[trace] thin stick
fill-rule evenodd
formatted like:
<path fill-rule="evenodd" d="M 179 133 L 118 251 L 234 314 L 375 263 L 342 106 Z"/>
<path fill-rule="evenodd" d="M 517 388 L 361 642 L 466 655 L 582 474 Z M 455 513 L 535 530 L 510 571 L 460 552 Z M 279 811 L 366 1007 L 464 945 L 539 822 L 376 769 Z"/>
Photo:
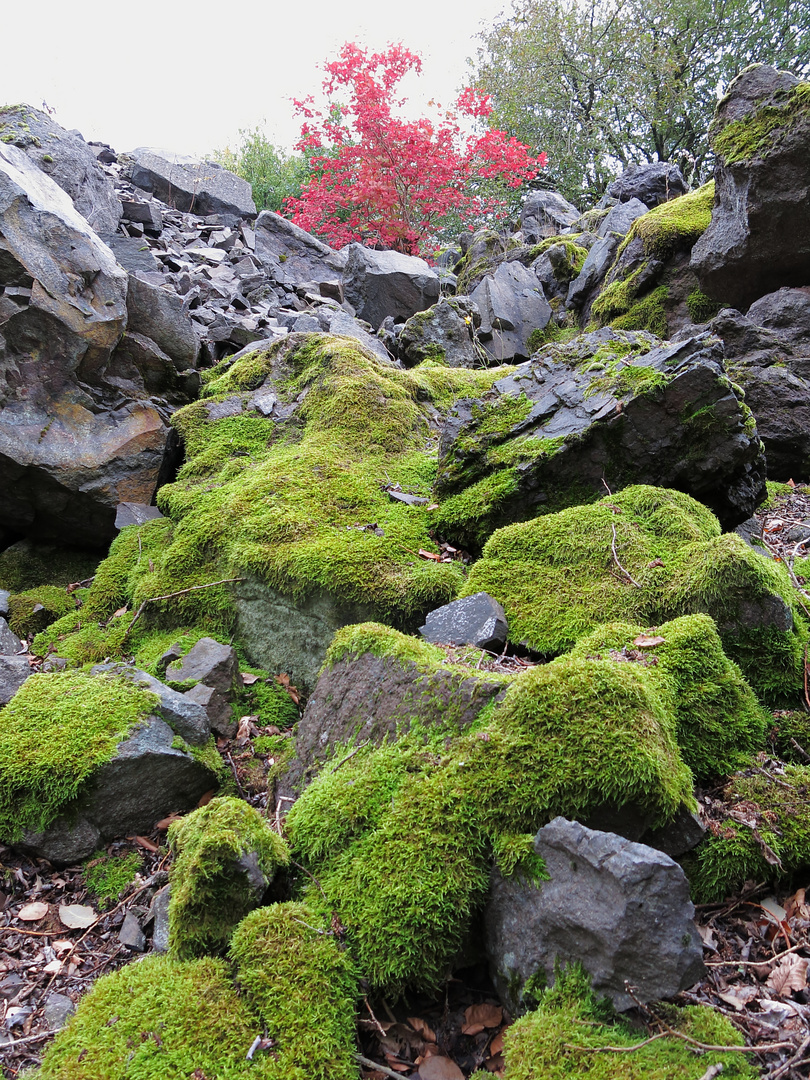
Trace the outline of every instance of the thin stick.
<path fill-rule="evenodd" d="M 57 1030 L 42 1032 L 38 1035 L 30 1036 L 15 1040 L 9 1043 L 3 1044 L 3 1049 L 12 1050 L 17 1046 L 38 1041 L 42 1039 L 57 1035 L 58 1029 Z"/>
<path fill-rule="evenodd" d="M 403 1080 L 403 1074 L 397 1072 L 358 1053 L 354 1053 L 354 1057 L 356 1061 L 365 1066 L 380 1072 L 394 1080 Z"/>
<path fill-rule="evenodd" d="M 752 966 L 756 967 L 777 962 L 786 956 L 802 948 L 807 947 L 807 943 L 801 943 L 776 954 L 770 958 L 759 961 L 745 961 L 741 960 L 731 961 L 704 961 L 704 966 Z"/>
<path fill-rule="evenodd" d="M 141 604 L 123 636 L 122 641 L 127 637 L 148 603 L 169 599 L 195 591 L 209 588 L 226 583 L 245 581 L 245 579 L 240 577 L 233 578 L 223 579 L 205 584 L 193 586 L 167 594 L 145 599 Z"/>
<path fill-rule="evenodd" d="M 793 746 L 800 754 L 806 761 L 810 762 L 810 756 L 797 741 L 795 738 L 791 737 L 790 741 Z"/>
<path fill-rule="evenodd" d="M 806 705 L 810 708 L 810 695 L 808 687 L 808 646 L 806 642 L 804 649 L 804 697 Z"/>
<path fill-rule="evenodd" d="M 363 999 L 373 1023 L 382 1036 L 385 1037 L 386 1033 L 384 1029 L 376 1017 L 368 1001 L 367 995 Z"/>
<path fill-rule="evenodd" d="M 328 771 L 329 774 L 336 772 L 341 766 L 355 755 L 361 749 L 368 745 L 370 740 L 366 739 L 355 747 L 338 762 L 332 767 Z"/>
<path fill-rule="evenodd" d="M 798 1064 L 800 1059 L 810 1045 L 810 1036 L 807 1036 L 793 1055 L 785 1062 L 769 1075 L 769 1080 L 776 1080 L 792 1069 Z"/>
<path fill-rule="evenodd" d="M 710 1066 L 698 1080 L 713 1080 L 724 1071 L 724 1063 L 717 1063 L 717 1064 Z"/>
<path fill-rule="evenodd" d="M 232 757 L 230 751 L 226 751 L 226 755 L 232 771 L 239 795 L 242 799 L 247 800 L 247 797 L 239 779 L 236 767 Z"/>
<path fill-rule="evenodd" d="M 611 522 L 612 534 L 612 540 L 611 547 L 613 556 L 617 566 L 619 569 L 634 586 L 640 589 L 643 588 L 622 565 L 619 560 L 616 549 L 616 531 L 615 524 Z"/>

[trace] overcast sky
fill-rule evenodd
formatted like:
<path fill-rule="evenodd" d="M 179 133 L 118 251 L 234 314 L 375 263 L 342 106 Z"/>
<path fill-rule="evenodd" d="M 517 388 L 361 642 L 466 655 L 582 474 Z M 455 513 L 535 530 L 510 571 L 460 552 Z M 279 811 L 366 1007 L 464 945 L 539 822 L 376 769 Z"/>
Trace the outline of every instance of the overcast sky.
<path fill-rule="evenodd" d="M 318 92 L 322 78 L 319 68 L 346 41 L 356 41 L 377 50 L 397 40 L 423 56 L 424 70 L 417 84 L 423 96 L 450 105 L 468 70 L 465 60 L 476 52 L 475 34 L 509 4 L 505 0 L 305 0 L 281 4 L 276 0 L 234 0 L 213 4 L 172 0 L 77 0 L 73 4 L 53 1 L 37 7 L 10 3 L 3 16 L 3 47 L 0 62 L 0 105 L 24 101 L 40 109 L 45 100 L 62 126 L 80 130 L 85 138 L 109 142 L 118 152 L 149 144 L 199 156 L 237 141 L 238 129 L 264 125 L 272 141 L 291 146 L 298 132 L 289 98 Z"/>

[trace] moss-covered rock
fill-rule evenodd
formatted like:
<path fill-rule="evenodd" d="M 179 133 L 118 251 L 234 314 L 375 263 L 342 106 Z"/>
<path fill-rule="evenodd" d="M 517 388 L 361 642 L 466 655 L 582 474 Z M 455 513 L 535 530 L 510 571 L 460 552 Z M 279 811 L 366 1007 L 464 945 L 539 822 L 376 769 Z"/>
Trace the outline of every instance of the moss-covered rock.
<path fill-rule="evenodd" d="M 6 842 L 20 840 L 24 831 L 41 832 L 83 791 L 96 768 L 114 757 L 117 746 L 156 708 L 156 696 L 123 679 L 72 672 L 32 675 L 0 714 L 0 838 Z"/>
<path fill-rule="evenodd" d="M 39 1074 L 42 1080 L 116 1080 L 125 1076 L 145 1080 L 188 1080 L 195 1075 L 226 1080 L 288 1080 L 272 1055 L 259 1052 L 248 1062 L 245 1055 L 262 1028 L 256 1014 L 231 982 L 226 962 L 207 958 L 184 963 L 165 956 L 152 955 L 99 979 L 80 1003 L 77 1012 L 46 1053 Z"/>
<path fill-rule="evenodd" d="M 512 640 L 543 654 L 562 654 L 602 622 L 617 620 L 651 627 L 687 613 L 707 612 L 716 621 L 726 653 L 739 664 L 754 689 L 767 701 L 794 700 L 801 686 L 803 645 L 807 638 L 807 628 L 785 569 L 751 549 L 737 534 L 721 534 L 717 521 L 706 508 L 683 493 L 638 485 L 607 497 L 590 506 L 575 507 L 497 531 L 485 545 L 483 556 L 472 568 L 463 595 L 486 590 L 505 607 Z"/>
<path fill-rule="evenodd" d="M 723 1076 L 743 1080 L 753 1080 L 757 1073 L 741 1053 L 708 1052 L 697 1057 L 688 1043 L 676 1037 L 659 1039 L 644 1046 L 645 1034 L 619 1018 L 593 996 L 584 973 L 575 968 L 562 973 L 550 990 L 539 991 L 539 1007 L 514 1022 L 505 1035 L 505 1080 L 570 1080 L 575 1077 L 590 1080 L 692 1080 L 706 1067 L 722 1063 Z M 683 1009 L 666 1007 L 665 1018 L 668 1025 L 689 1038 L 713 1046 L 743 1046 L 743 1037 L 726 1018 L 708 1007 L 692 1006 Z M 617 1047 L 626 1050 L 639 1045 L 634 1052 L 597 1052 L 606 1047 Z"/>
<path fill-rule="evenodd" d="M 133 882 L 136 874 L 143 867 L 143 857 L 135 851 L 110 854 L 103 850 L 95 853 L 93 857 L 85 862 L 82 877 L 85 888 L 96 898 L 102 908 L 109 907 L 118 899 L 120 893 Z"/>
<path fill-rule="evenodd" d="M 92 576 L 99 561 L 98 552 L 89 552 L 79 549 L 48 544 L 38 544 L 28 540 L 21 540 L 6 548 L 0 554 L 0 587 L 14 593 L 44 585 L 64 586 L 86 580 Z"/>
<path fill-rule="evenodd" d="M 747 769 L 733 776 L 725 787 L 719 800 L 713 800 L 711 811 L 712 821 L 709 835 L 698 848 L 683 860 L 695 902 L 712 902 L 722 900 L 743 886 L 746 881 L 773 881 L 787 878 L 810 865 L 810 768 L 806 765 L 786 765 L 768 770 L 757 767 Z"/>
<path fill-rule="evenodd" d="M 43 585 L 12 595 L 9 602 L 9 627 L 22 639 L 39 632 L 68 613 L 76 610 L 76 599 L 63 587 L 52 585 Z"/>
<path fill-rule="evenodd" d="M 176 857 L 170 873 L 169 950 L 181 960 L 224 952 L 234 928 L 248 912 L 257 907 L 279 867 L 286 865 L 288 858 L 286 845 L 259 812 L 241 799 L 226 797 L 216 799 L 169 827 L 169 842 Z"/>
<path fill-rule="evenodd" d="M 235 931 L 229 954 L 235 965 L 238 984 L 273 1042 L 274 1078 L 281 1080 L 356 1080 L 359 1073 L 354 1054 L 354 1013 L 359 991 L 352 958 L 338 943 L 326 920 L 319 925 L 318 915 L 303 904 L 285 903 L 263 908 L 248 915 Z"/>

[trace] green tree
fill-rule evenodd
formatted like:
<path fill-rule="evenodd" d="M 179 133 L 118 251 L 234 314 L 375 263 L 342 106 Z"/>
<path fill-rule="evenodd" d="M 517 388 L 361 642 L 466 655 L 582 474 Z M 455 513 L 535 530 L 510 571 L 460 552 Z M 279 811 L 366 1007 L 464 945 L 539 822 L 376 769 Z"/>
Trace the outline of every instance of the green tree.
<path fill-rule="evenodd" d="M 571 200 L 584 205 L 627 165 L 657 160 L 677 162 L 688 176 L 705 173 L 709 151 L 707 131 L 716 103 L 732 79 L 748 64 L 764 61 L 804 77 L 810 69 L 810 7 L 805 0 L 513 0 L 513 7 L 483 33 L 470 84 L 490 93 L 495 110 L 489 121 L 532 146 L 548 152 L 549 168 L 543 179 L 558 188 Z"/>
<path fill-rule="evenodd" d="M 252 185 L 253 197 L 258 210 L 270 210 L 280 213 L 284 199 L 300 197 L 302 188 L 309 179 L 310 171 L 305 157 L 300 154 L 288 154 L 281 148 L 272 144 L 260 127 L 239 130 L 240 143 L 234 152 L 228 146 L 222 151 L 215 152 L 214 158 L 219 164 L 240 176 Z"/>

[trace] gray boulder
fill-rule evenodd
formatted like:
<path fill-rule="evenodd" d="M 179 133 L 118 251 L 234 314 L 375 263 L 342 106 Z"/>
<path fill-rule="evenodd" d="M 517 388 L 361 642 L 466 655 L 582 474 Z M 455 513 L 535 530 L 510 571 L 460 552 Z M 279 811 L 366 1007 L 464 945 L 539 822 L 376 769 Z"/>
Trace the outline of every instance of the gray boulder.
<path fill-rule="evenodd" d="M 567 295 L 567 306 L 576 309 L 584 309 L 594 297 L 605 278 L 614 261 L 619 245 L 619 238 L 610 232 L 591 247 L 579 274 L 570 282 Z"/>
<path fill-rule="evenodd" d="M 234 649 L 211 638 L 205 636 L 197 642 L 184 657 L 170 664 L 166 670 L 166 678 L 172 681 L 183 682 L 190 680 L 196 680 L 216 690 L 227 698 L 235 692 L 239 673 L 238 659 Z"/>
<path fill-rule="evenodd" d="M 332 334 L 351 338 L 358 341 L 374 354 L 379 361 L 388 366 L 393 366 L 394 362 L 382 341 L 363 327 L 358 320 L 342 310 L 336 310 L 328 320 L 328 331 Z"/>
<path fill-rule="evenodd" d="M 258 216 L 255 226 L 255 252 L 265 269 L 276 281 L 297 284 L 318 284 L 329 282 L 338 288 L 346 262 L 346 253 L 330 247 L 287 219 L 270 211 L 264 211 Z"/>
<path fill-rule="evenodd" d="M 31 674 L 32 670 L 25 656 L 14 656 L 0 654 L 0 706 L 7 704 Z"/>
<path fill-rule="evenodd" d="M 171 358 L 178 371 L 194 367 L 199 351 L 199 340 L 193 324 L 184 306 L 183 299 L 169 287 L 153 284 L 144 274 L 135 272 L 129 275 L 127 294 L 128 331 L 145 336 L 155 343 L 161 351 Z"/>
<path fill-rule="evenodd" d="M 597 236 L 605 237 L 611 234 L 623 237 L 628 233 L 634 221 L 648 212 L 649 207 L 643 202 L 637 198 L 633 198 L 620 202 L 610 209 L 608 213 L 597 228 Z"/>
<path fill-rule="evenodd" d="M 433 492 L 442 500 L 488 477 L 503 476 L 506 489 L 493 506 L 476 510 L 468 523 L 457 513 L 441 526 L 456 542 L 475 546 L 497 526 L 535 516 L 547 503 L 569 498 L 571 490 L 600 492 L 638 482 L 685 491 L 711 508 L 728 529 L 749 517 L 764 496 L 765 460 L 753 419 L 725 372 L 722 345 L 708 333 L 675 343 L 660 342 L 650 334 L 603 329 L 545 349 L 500 380 L 483 400 L 458 400 L 445 422 L 440 443 L 439 469 Z M 524 418 L 498 428 L 495 419 L 511 401 L 527 399 Z M 504 456 L 510 458 L 510 471 L 505 472 Z"/>
<path fill-rule="evenodd" d="M 521 210 L 520 227 L 526 244 L 535 244 L 547 237 L 556 235 L 574 224 L 580 217 L 579 211 L 556 191 L 535 191 L 528 195 Z"/>
<path fill-rule="evenodd" d="M 220 214 L 226 224 L 233 224 L 242 218 L 255 219 L 256 209 L 249 183 L 215 163 L 156 148 L 141 147 L 119 158 L 125 165 L 125 174 L 134 185 L 153 194 L 164 203 L 177 209 L 201 215 Z"/>
<path fill-rule="evenodd" d="M 205 709 L 199 704 L 195 704 L 184 695 L 172 689 L 146 672 L 123 663 L 107 663 L 94 666 L 91 670 L 92 675 L 111 673 L 126 678 L 138 686 L 155 694 L 158 699 L 158 708 L 161 715 L 177 735 L 181 736 L 188 744 L 195 746 L 204 746 L 210 736 L 210 727 Z"/>
<path fill-rule="evenodd" d="M 218 786 L 217 776 L 186 752 L 173 747 L 174 732 L 165 721 L 152 716 L 119 745 L 113 759 L 96 770 L 85 793 L 45 830 L 39 833 L 26 832 L 18 847 L 57 864 L 73 863 L 85 858 L 104 844 L 117 837 L 151 832 L 156 822 L 172 811 L 193 809 L 204 793 Z"/>
<path fill-rule="evenodd" d="M 782 340 L 788 342 L 797 350 L 810 354 L 810 285 L 802 288 L 782 288 L 775 292 L 765 295 L 752 304 L 747 313 L 747 318 L 754 324 L 777 332 Z"/>
<path fill-rule="evenodd" d="M 709 133 L 716 159 L 715 174 L 716 192 L 711 224 L 692 250 L 691 266 L 707 296 L 743 311 L 755 300 L 784 286 L 805 286 L 810 280 L 810 218 L 805 211 L 810 195 L 810 113 L 804 104 L 808 86 L 787 73 L 762 64 L 746 68 L 732 83 L 718 107 Z"/>
<path fill-rule="evenodd" d="M 528 881 L 519 874 L 506 880 L 495 871 L 486 915 L 486 948 L 493 980 L 503 1003 L 513 1014 L 525 1010 L 521 995 L 528 980 L 537 973 L 550 984 L 555 978 L 555 964 L 581 963 L 591 977 L 595 994 L 608 997 L 618 1010 L 627 1010 L 636 1004 L 625 988 L 625 980 L 633 986 L 635 997 L 644 1002 L 673 996 L 704 977 L 701 940 L 694 923 L 694 910 L 683 869 L 668 856 L 652 848 L 557 817 L 538 832 L 533 848 L 544 859 L 549 881 Z"/>
<path fill-rule="evenodd" d="M 422 311 L 434 304 L 439 298 L 440 289 L 438 275 L 420 258 L 393 251 L 375 251 L 356 243 L 348 245 L 344 279 L 344 289 L 346 298 L 355 310 L 358 317 L 369 323 L 376 331 L 387 317 L 392 316 L 395 322 L 405 321 L 418 311 Z"/>
<path fill-rule="evenodd" d="M 203 709 L 207 718 L 208 724 L 212 730 L 226 738 L 231 738 L 237 730 L 237 723 L 234 719 L 232 706 L 227 697 L 211 687 L 199 682 L 196 686 L 181 695 L 188 703 Z"/>
<path fill-rule="evenodd" d="M 473 291 L 470 297 L 480 311 L 481 320 L 478 336 L 488 354 L 497 362 L 508 362 L 518 359 L 527 359 L 532 353 L 529 342 L 533 332 L 545 328 L 551 318 L 552 311 L 537 276 L 517 261 L 501 262 L 492 275 L 487 275 Z"/>
<path fill-rule="evenodd" d="M 20 653 L 23 648 L 22 643 L 18 637 L 10 629 L 5 617 L 0 617 L 0 655 L 5 656 L 14 656 Z"/>
<path fill-rule="evenodd" d="M 88 223 L 95 232 L 100 234 L 113 233 L 117 228 L 121 215 L 121 207 L 112 182 L 99 165 L 95 153 L 77 133 L 67 131 L 43 112 L 26 105 L 15 105 L 0 108 L 0 141 L 22 149 L 31 162 L 69 195 L 77 211 Z"/>
<path fill-rule="evenodd" d="M 630 165 L 619 178 L 611 183 L 607 189 L 607 195 L 623 203 L 636 199 L 650 209 L 686 193 L 688 189 L 680 170 L 677 166 L 663 162 L 653 162 L 640 165 Z"/>
<path fill-rule="evenodd" d="M 425 624 L 420 629 L 420 633 L 427 641 L 445 644 L 469 644 L 485 650 L 501 652 L 506 644 L 508 633 L 508 626 L 504 609 L 495 599 L 483 591 L 451 602 L 427 614 Z"/>
<path fill-rule="evenodd" d="M 410 364 L 417 364 L 427 359 L 439 360 L 451 367 L 461 367 L 472 368 L 482 366 L 482 347 L 476 343 L 475 331 L 481 322 L 481 315 L 474 301 L 467 297 L 443 298 L 438 303 L 426 311 L 415 314 L 404 324 L 398 338 L 399 354 Z"/>

